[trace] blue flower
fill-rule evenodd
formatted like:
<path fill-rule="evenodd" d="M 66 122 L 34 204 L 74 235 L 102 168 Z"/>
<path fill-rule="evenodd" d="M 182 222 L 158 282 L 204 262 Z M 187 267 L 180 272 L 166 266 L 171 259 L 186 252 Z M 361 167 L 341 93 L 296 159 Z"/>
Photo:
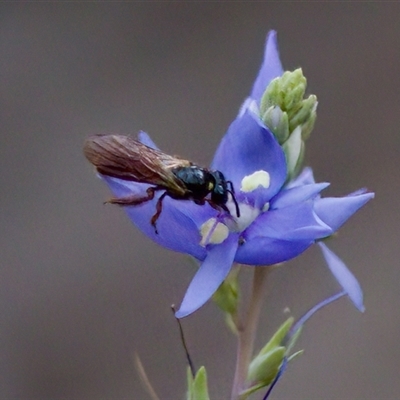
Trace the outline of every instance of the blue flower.
<path fill-rule="evenodd" d="M 190 254 L 202 263 L 187 290 L 177 316 L 183 318 L 201 307 L 214 293 L 226 277 L 234 262 L 251 266 L 266 266 L 283 262 L 296 257 L 317 241 L 330 236 L 353 214 L 372 198 L 373 194 L 362 190 L 341 198 L 321 198 L 320 193 L 329 183 L 315 183 L 311 169 L 307 168 L 295 179 L 287 182 L 287 165 L 284 152 L 275 137 L 262 121 L 257 112 L 263 93 L 271 80 L 283 74 L 276 41 L 276 33 L 272 31 L 267 38 L 263 63 L 250 95 L 245 101 L 237 117 L 232 123 L 217 150 L 210 168 L 222 172 L 233 184 L 240 209 L 240 218 L 236 217 L 234 205 L 231 199 L 227 205 L 231 213 L 217 211 L 209 205 L 196 205 L 193 201 L 175 200 L 167 196 L 163 203 L 163 210 L 157 223 L 158 235 L 150 223 L 157 200 L 163 192 L 158 192 L 154 199 L 138 206 L 129 206 L 125 208 L 130 218 L 139 229 L 158 244 L 175 251 Z M 101 176 L 108 184 L 116 197 L 143 195 L 149 185 L 126 181 L 108 176 Z M 343 287 L 347 288 L 345 266 L 341 264 L 342 273 L 335 273 L 335 267 L 338 263 L 333 262 L 332 271 Z M 138 140 L 151 147 L 156 147 L 147 134 L 140 132 Z M 324 251 L 328 263 L 332 260 L 331 251 Z"/>

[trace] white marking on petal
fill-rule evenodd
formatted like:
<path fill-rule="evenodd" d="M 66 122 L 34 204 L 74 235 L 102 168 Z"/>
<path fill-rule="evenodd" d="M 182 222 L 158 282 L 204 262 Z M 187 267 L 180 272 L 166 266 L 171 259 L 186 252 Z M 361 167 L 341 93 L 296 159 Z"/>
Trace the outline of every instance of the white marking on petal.
<path fill-rule="evenodd" d="M 200 240 L 200 245 L 204 247 L 208 244 L 219 244 L 225 241 L 229 234 L 229 230 L 227 226 L 220 222 L 218 222 L 216 218 L 211 218 L 204 223 L 203 223 L 200 229 L 200 233 L 202 237 L 201 242 Z"/>
<path fill-rule="evenodd" d="M 259 187 L 268 188 L 270 185 L 270 174 L 267 172 L 263 170 L 259 170 L 250 175 L 246 176 L 242 179 L 241 186 L 241 191 L 244 192 L 249 192 L 253 191 Z"/>

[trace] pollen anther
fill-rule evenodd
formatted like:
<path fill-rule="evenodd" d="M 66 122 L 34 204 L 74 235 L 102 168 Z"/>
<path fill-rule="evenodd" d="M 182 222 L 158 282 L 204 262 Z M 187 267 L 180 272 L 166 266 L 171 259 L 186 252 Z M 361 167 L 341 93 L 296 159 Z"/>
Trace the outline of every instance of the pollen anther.
<path fill-rule="evenodd" d="M 202 238 L 199 244 L 204 247 L 209 244 L 219 244 L 225 241 L 225 240 L 229 235 L 229 230 L 227 226 L 220 222 L 218 222 L 216 218 L 211 218 L 204 223 L 203 223 L 200 229 L 200 233 Z"/>
<path fill-rule="evenodd" d="M 263 170 L 259 170 L 250 175 L 246 176 L 242 179 L 241 186 L 241 191 L 244 192 L 251 192 L 260 187 L 267 188 L 270 186 L 270 174 L 267 172 Z"/>

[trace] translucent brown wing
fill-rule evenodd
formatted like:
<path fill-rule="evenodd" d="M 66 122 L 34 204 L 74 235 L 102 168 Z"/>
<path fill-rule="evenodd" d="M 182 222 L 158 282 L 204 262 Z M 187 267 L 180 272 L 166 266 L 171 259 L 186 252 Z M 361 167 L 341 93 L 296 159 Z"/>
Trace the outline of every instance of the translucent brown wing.
<path fill-rule="evenodd" d="M 172 168 L 192 165 L 189 161 L 177 158 L 151 148 L 130 137 L 121 135 L 97 135 L 88 138 L 84 145 L 84 153 L 88 160 L 95 166 L 99 173 L 104 175 L 135 182 L 151 184 L 164 187 L 170 191 L 183 195 L 186 193 L 186 189 L 182 181 L 177 178 L 171 170 Z"/>

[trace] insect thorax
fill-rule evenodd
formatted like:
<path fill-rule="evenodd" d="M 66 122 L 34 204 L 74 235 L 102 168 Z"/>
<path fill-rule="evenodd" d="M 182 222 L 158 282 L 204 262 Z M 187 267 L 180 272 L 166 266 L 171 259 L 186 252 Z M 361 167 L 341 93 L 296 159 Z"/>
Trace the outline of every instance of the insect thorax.
<path fill-rule="evenodd" d="M 215 185 L 215 180 L 212 174 L 206 170 L 200 167 L 196 166 L 192 166 L 188 167 L 178 167 L 173 169 L 172 171 L 176 177 L 182 181 L 187 189 L 187 190 L 191 192 L 191 197 L 202 200 L 214 189 Z"/>

